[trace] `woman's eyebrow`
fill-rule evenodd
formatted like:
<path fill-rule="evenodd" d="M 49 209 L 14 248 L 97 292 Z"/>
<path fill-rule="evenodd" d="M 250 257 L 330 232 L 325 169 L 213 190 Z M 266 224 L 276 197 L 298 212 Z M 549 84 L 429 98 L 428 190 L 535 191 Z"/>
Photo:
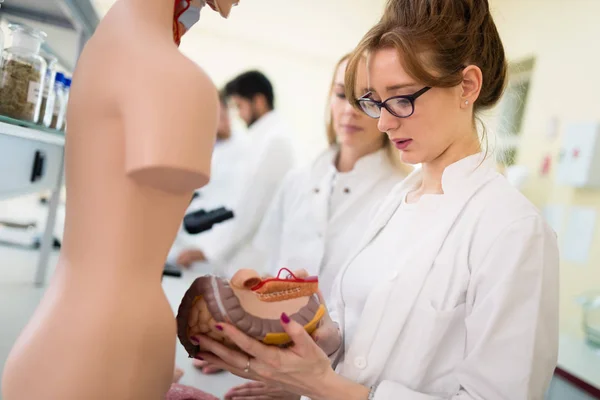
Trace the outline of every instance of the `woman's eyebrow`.
<path fill-rule="evenodd" d="M 401 89 L 408 87 L 412 87 L 416 86 L 416 83 L 399 83 L 401 84 L 389 85 L 391 86 L 386 86 L 386 91 L 393 91 Z M 367 88 L 367 91 L 373 92 L 377 92 L 376 91 L 374 88 Z"/>

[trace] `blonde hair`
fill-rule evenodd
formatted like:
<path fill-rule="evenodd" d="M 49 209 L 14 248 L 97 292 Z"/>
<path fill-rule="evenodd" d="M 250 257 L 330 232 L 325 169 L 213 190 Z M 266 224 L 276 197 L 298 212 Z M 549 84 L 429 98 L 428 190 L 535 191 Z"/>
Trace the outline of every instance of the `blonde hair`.
<path fill-rule="evenodd" d="M 393 48 L 403 57 L 403 67 L 411 77 L 426 86 L 446 88 L 458 85 L 463 81 L 462 71 L 466 65 L 475 65 L 480 68 L 483 76 L 483 83 L 478 97 L 473 106 L 474 123 L 479 122 L 481 127 L 480 141 L 485 145 L 485 158 L 489 151 L 487 131 L 478 115 L 479 111 L 492 108 L 500 101 L 506 85 L 508 67 L 503 45 L 489 8 L 489 0 L 387 0 L 384 14 L 378 23 L 365 34 L 349 58 L 345 79 L 345 89 L 347 98 L 352 100 L 354 106 L 358 108 L 355 84 L 359 64 L 362 58 L 380 49 Z"/>
<path fill-rule="evenodd" d="M 349 61 L 353 53 L 348 53 L 339 59 L 335 66 L 333 76 L 331 82 L 327 104 L 326 131 L 328 145 L 333 146 L 337 144 L 337 135 L 334 129 L 330 100 L 335 84 L 335 78 L 338 70 L 343 63 Z M 399 170 L 402 174 L 407 175 L 411 173 L 413 169 L 412 167 L 402 162 L 399 154 L 392 141 L 389 140 L 386 135 L 382 133 L 382 147 L 385 147 L 386 154 L 393 166 Z M 347 88 L 345 93 L 348 93 Z"/>

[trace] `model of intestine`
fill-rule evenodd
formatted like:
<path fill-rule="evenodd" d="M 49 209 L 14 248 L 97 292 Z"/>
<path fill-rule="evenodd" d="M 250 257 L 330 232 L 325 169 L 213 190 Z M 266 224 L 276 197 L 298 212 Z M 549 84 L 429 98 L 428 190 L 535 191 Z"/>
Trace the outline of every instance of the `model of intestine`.
<path fill-rule="evenodd" d="M 225 322 L 233 325 L 250 336 L 268 345 L 286 346 L 292 341 L 281 325 L 280 316 L 285 312 L 290 318 L 303 326 L 308 333 L 312 333 L 317 327 L 321 319 L 325 314 L 325 306 L 320 304 L 318 296 L 318 277 L 311 277 L 304 271 L 293 273 L 284 267 L 276 277 L 261 278 L 256 271 L 248 269 L 239 270 L 230 281 L 214 275 L 203 276 L 196 279 L 184 295 L 178 311 L 177 319 L 178 337 L 190 356 L 194 357 L 201 350 L 189 339 L 194 336 L 205 335 L 232 348 L 237 347 L 216 328 L 217 323 Z M 283 278 L 280 276 L 285 272 L 289 274 Z"/>

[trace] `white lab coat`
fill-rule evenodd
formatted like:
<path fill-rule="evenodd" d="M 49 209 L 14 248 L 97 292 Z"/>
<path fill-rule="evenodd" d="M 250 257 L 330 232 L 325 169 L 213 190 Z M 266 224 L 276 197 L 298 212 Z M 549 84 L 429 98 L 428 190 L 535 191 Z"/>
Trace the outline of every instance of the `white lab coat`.
<path fill-rule="evenodd" d="M 294 166 L 295 158 L 289 129 L 285 126 L 275 111 L 271 111 L 263 116 L 250 127 L 248 133 L 249 142 L 240 192 L 233 207 L 235 218 L 213 227 L 215 239 L 210 246 L 200 247 L 209 262 L 215 269 L 218 274 L 234 258 L 238 252 L 251 242 L 274 195 L 283 178 Z"/>
<path fill-rule="evenodd" d="M 285 178 L 268 210 L 252 245 L 252 249 L 259 254 L 243 257 L 237 268 L 252 265 L 264 274 L 277 274 L 280 268 L 285 267 L 291 270 L 306 269 L 311 275 L 319 275 L 321 292 L 328 298 L 336 275 L 349 256 L 349 249 L 358 244 L 375 203 L 381 202 L 393 187 L 405 177 L 399 169 L 394 166 L 383 149 L 363 157 L 357 161 L 352 171 L 340 174 L 334 166 L 339 149 L 335 147 L 324 152 L 310 164 L 291 171 Z"/>
<path fill-rule="evenodd" d="M 211 174 L 210 181 L 203 187 L 197 190 L 198 197 L 192 201 L 188 210 L 205 209 L 211 209 L 223 206 L 228 207 L 233 207 L 236 203 L 241 191 L 246 164 L 245 160 L 250 149 L 248 136 L 244 133 L 237 133 L 232 135 L 229 139 L 217 141 L 214 148 L 211 164 Z"/>
<path fill-rule="evenodd" d="M 389 271 L 369 294 L 353 337 L 345 338 L 344 353 L 337 367 L 338 373 L 354 381 L 370 387 L 376 385 L 375 400 L 542 400 L 557 361 L 558 333 L 558 268 L 559 260 L 556 237 L 533 206 L 494 169 L 490 161 L 481 162 L 481 155 L 474 155 L 446 168 L 442 180 L 444 199 L 431 212 L 435 213 L 437 222 L 433 229 L 425 231 L 411 243 L 390 243 L 383 247 L 387 250 L 368 263 L 390 263 Z M 389 226 L 388 222 L 408 190 L 419 184 L 422 171 L 416 171 L 393 190 L 378 210 L 348 265 L 386 229 L 402 230 L 403 226 Z M 341 290 L 347 265 L 337 277 L 332 294 L 335 299 L 332 316 L 344 330 L 346 308 Z M 370 265 L 364 264 L 364 273 L 368 274 Z M 399 259 L 405 259 L 404 265 L 396 265 Z"/>
<path fill-rule="evenodd" d="M 249 141 L 245 133 L 234 133 L 229 139 L 217 141 L 214 148 L 211 163 L 211 174 L 209 183 L 195 191 L 199 195 L 189 204 L 186 214 L 198 210 L 203 209 L 207 211 L 221 207 L 231 208 L 237 203 L 243 184 L 246 162 L 246 157 L 249 151 Z M 219 240 L 214 229 L 194 235 L 190 235 L 181 227 L 169 253 L 168 260 L 174 263 L 181 251 L 190 248 L 200 248 L 212 246 L 215 241 Z"/>

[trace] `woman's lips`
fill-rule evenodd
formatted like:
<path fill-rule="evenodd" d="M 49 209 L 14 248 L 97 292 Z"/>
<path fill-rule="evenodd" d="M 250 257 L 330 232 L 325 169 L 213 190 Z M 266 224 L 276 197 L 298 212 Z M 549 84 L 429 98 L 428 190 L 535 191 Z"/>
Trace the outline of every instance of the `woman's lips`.
<path fill-rule="evenodd" d="M 396 148 L 400 150 L 406 150 L 411 143 L 412 143 L 412 139 L 397 139 L 393 140 L 394 143 Z"/>
<path fill-rule="evenodd" d="M 352 134 L 363 130 L 361 127 L 354 125 L 341 125 L 341 128 L 344 133 Z"/>

